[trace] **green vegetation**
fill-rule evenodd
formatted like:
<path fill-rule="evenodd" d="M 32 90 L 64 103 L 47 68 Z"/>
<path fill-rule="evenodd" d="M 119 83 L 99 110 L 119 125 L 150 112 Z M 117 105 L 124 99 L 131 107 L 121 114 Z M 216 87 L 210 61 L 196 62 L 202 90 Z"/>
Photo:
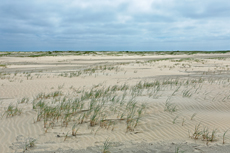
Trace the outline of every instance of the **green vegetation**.
<path fill-rule="evenodd" d="M 72 78 L 73 77 L 85 76 L 86 75 L 92 76 L 93 74 L 102 73 L 104 74 L 104 72 L 109 71 L 115 70 L 113 71 L 117 72 L 122 70 L 121 69 L 119 66 L 113 66 L 103 65 L 99 65 L 91 68 L 87 68 L 83 70 L 69 72 L 61 73 L 57 76 L 59 76 Z"/>
<path fill-rule="evenodd" d="M 200 122 L 199 124 L 195 126 L 195 128 L 194 133 L 189 137 L 193 139 L 198 139 L 200 138 L 204 141 L 206 141 L 206 145 L 208 145 L 209 142 L 212 142 L 217 140 L 216 137 L 216 135 L 217 129 L 212 130 L 211 133 L 210 133 L 208 128 L 204 127 L 202 131 L 200 128 Z M 224 141 L 224 136 L 225 138 L 226 130 L 223 136 L 223 143 Z"/>
<path fill-rule="evenodd" d="M 177 106 L 176 105 L 171 103 L 168 101 L 166 101 L 164 111 L 167 111 L 171 113 L 176 112 L 177 108 L 176 109 Z"/>
<path fill-rule="evenodd" d="M 11 104 L 10 104 L 5 111 L 5 112 L 2 116 L 3 118 L 6 114 L 6 117 L 12 117 L 18 115 L 20 115 L 22 112 L 22 110 L 17 107 L 19 106 L 14 106 Z"/>
<path fill-rule="evenodd" d="M 190 111 L 194 111 L 194 107 L 204 107 L 202 104 L 194 106 L 189 105 L 183 105 L 183 103 L 188 103 L 192 100 L 196 102 L 211 97 L 212 101 L 217 100 L 221 102 L 226 102 L 230 99 L 229 92 L 218 93 L 212 92 L 218 96 L 221 95 L 221 99 L 210 93 L 211 89 L 205 88 L 205 91 L 200 89 L 208 84 L 213 84 L 225 87 L 229 87 L 230 79 L 219 79 L 203 77 L 202 74 L 191 80 L 190 76 L 176 77 L 172 79 L 166 79 L 162 77 L 158 79 L 150 77 L 143 81 L 138 78 L 136 83 L 130 81 L 123 83 L 118 79 L 117 84 L 108 86 L 104 83 L 93 85 L 91 88 L 87 86 L 74 88 L 74 84 L 67 84 L 72 87 L 66 87 L 67 85 L 60 83 L 60 85 L 52 85 L 50 89 L 57 89 L 57 91 L 53 90 L 49 93 L 40 93 L 31 98 L 24 97 L 17 101 L 18 106 L 32 103 L 32 107 L 36 114 L 34 122 L 42 122 L 45 135 L 53 129 L 60 127 L 65 130 L 63 133 L 64 135 L 62 140 L 67 141 L 69 137 L 76 138 L 82 135 L 81 128 L 86 127 L 91 130 L 90 134 L 96 135 L 100 129 L 99 135 L 103 132 L 108 131 L 113 132 L 119 130 L 122 132 L 134 134 L 138 133 L 140 125 L 145 121 L 146 113 L 155 120 L 155 113 L 165 113 L 167 120 L 164 124 L 175 124 L 180 122 L 183 127 L 180 128 L 186 128 L 194 123 L 194 119 L 197 114 L 188 115 L 181 117 L 184 108 Z M 79 77 L 83 78 L 86 76 L 108 75 L 112 71 L 116 73 L 123 70 L 123 65 L 128 63 L 118 63 L 117 65 L 113 64 L 109 65 L 96 65 L 75 71 L 73 70 L 62 73 L 58 72 L 54 72 L 56 77 L 70 77 L 68 79 L 74 77 Z M 175 54 L 172 52 L 100 52 L 76 52 L 72 51 L 66 52 L 55 51 L 51 52 L 41 52 L 31 53 L 29 57 L 69 55 L 98 55 L 102 54 L 114 56 L 122 56 L 122 54 L 132 55 L 143 54 L 163 55 L 165 53 Z M 204 140 L 208 146 L 208 142 L 213 142 L 217 140 L 217 129 L 210 131 L 206 127 L 202 129 L 198 123 L 195 128 L 190 138 Z M 35 74 L 31 71 L 9 73 L 10 72 L 0 72 L 0 79 L 7 79 L 11 82 L 17 77 L 21 76 L 30 81 L 34 76 L 40 79 L 43 74 Z M 22 113 L 21 107 L 10 104 L 4 111 L 3 117 L 13 117 Z M 139 66 L 141 70 L 144 66 L 158 66 L 158 63 L 153 62 L 164 60 L 170 60 L 166 58 L 161 59 L 145 61 L 137 61 L 131 64 Z M 191 58 L 184 58 L 175 60 L 169 59 L 173 62 L 193 62 L 200 67 L 202 62 L 208 62 L 203 60 Z M 175 67 L 177 66 L 183 69 L 192 67 L 187 63 L 173 63 Z M 103 152 L 109 152 L 110 143 L 107 138 L 104 144 Z M 149 103 L 151 107 L 159 107 L 160 109 L 156 111 L 148 111 Z M 34 146 L 34 140 L 26 144 L 26 148 Z M 172 66 L 164 65 L 157 68 L 170 69 Z M 225 138 L 227 131 L 223 133 L 223 145 L 225 142 Z M 177 147 L 174 152 L 184 152 Z M 156 117 L 160 124 L 165 121 Z M 132 70 L 127 73 L 133 72 L 136 73 L 141 71 Z M 215 66 L 216 70 L 212 72 L 218 72 L 218 66 Z M 147 125 L 147 127 L 153 127 L 156 125 Z M 176 52 L 177 55 L 184 52 Z M 20 56 L 24 56 L 24 53 L 20 53 Z M 209 73 L 205 71 L 205 76 Z M 14 56 L 10 54 L 8 56 Z M 50 74 L 47 78 L 51 76 Z"/>
<path fill-rule="evenodd" d="M 22 99 L 18 101 L 19 104 L 26 103 L 30 102 L 29 101 L 29 99 L 30 98 L 24 97 Z"/>
<path fill-rule="evenodd" d="M 194 113 L 191 117 L 191 120 L 193 120 L 193 119 L 197 114 L 198 113 Z"/>
<path fill-rule="evenodd" d="M 106 87 L 108 88 L 103 87 L 95 86 L 90 90 L 84 91 L 86 90 L 80 91 L 81 94 L 77 97 L 73 98 L 71 96 L 63 96 L 61 92 L 57 91 L 47 94 L 41 93 L 34 97 L 33 104 L 33 109 L 37 111 L 37 117 L 35 122 L 43 121 L 44 124 L 45 134 L 49 128 L 55 125 L 60 125 L 63 127 L 67 127 L 72 123 L 72 136 L 76 136 L 79 128 L 81 124 L 89 123 L 89 127 L 93 127 L 98 125 L 102 128 L 110 129 L 113 131 L 115 127 L 117 121 L 123 122 L 125 120 L 127 125 L 126 132 L 134 130 L 138 124 L 141 117 L 146 107 L 144 104 L 137 104 L 134 99 L 135 97 L 127 101 L 125 100 L 127 95 L 127 90 L 133 88 L 125 84 L 123 85 L 117 85 Z M 116 92 L 118 92 L 123 90 L 124 94 L 122 96 L 118 96 Z M 79 95 L 79 91 L 75 91 L 78 93 Z M 114 118 L 115 115 L 118 118 Z"/>
<path fill-rule="evenodd" d="M 0 64 L 0 67 L 6 68 L 8 66 L 5 64 Z"/>
<path fill-rule="evenodd" d="M 110 153 L 109 149 L 111 144 L 107 138 L 106 141 L 105 141 L 103 146 L 102 153 Z"/>
<path fill-rule="evenodd" d="M 0 52 L 0 57 L 2 56 L 6 56 L 25 57 L 33 57 L 52 56 L 60 56 L 77 55 L 75 56 L 83 55 L 83 56 L 87 55 L 91 55 L 93 56 L 98 55 L 117 56 L 130 55 L 128 56 L 138 55 L 142 56 L 151 55 L 180 55 L 187 54 L 185 55 L 204 54 L 222 54 L 229 53 L 230 51 L 228 50 L 224 51 L 47 51 L 29 52 L 16 52 L 12 51 L 8 52 L 3 52 L 5 51 Z"/>
<path fill-rule="evenodd" d="M 180 147 L 175 147 L 175 153 L 185 153 L 185 151 L 181 150 L 180 151 Z"/>
<path fill-rule="evenodd" d="M 137 127 L 145 113 L 146 108 L 147 110 L 146 104 L 137 102 L 136 97 L 142 96 L 146 96 L 146 94 L 151 98 L 156 98 L 152 95 L 157 94 L 161 91 L 165 90 L 169 85 L 170 89 L 176 88 L 176 92 L 180 91 L 178 87 L 184 85 L 188 86 L 190 84 L 199 84 L 199 77 L 198 79 L 188 80 L 169 79 L 167 80 L 156 80 L 152 82 L 138 82 L 132 86 L 125 83 L 120 85 L 115 85 L 106 87 L 102 84 L 94 85 L 91 89 L 87 90 L 74 89 L 72 94 L 66 95 L 61 91 L 64 85 L 58 86 L 59 90 L 47 94 L 41 93 L 34 97 L 32 101 L 33 109 L 37 111 L 37 116 L 34 122 L 43 122 L 44 129 L 46 133 L 49 128 L 53 128 L 55 126 L 67 127 L 72 126 L 72 136 L 76 136 L 78 131 L 82 124 L 88 124 L 89 127 L 95 127 L 97 126 L 101 128 L 114 130 L 117 124 L 117 123 L 126 125 L 126 132 L 134 132 L 136 127 Z M 176 105 L 170 102 L 170 98 L 168 98 L 165 104 L 164 110 L 172 113 L 178 110 Z M 178 116 L 173 119 L 173 124 L 175 124 Z M 22 102 L 26 101 L 24 97 L 21 101 Z M 121 95 L 118 93 L 124 93 Z M 96 133 L 99 129 L 95 133 Z"/>
<path fill-rule="evenodd" d="M 223 135 L 223 144 L 225 144 L 225 136 L 228 131 L 229 130 L 226 130 Z"/>
<path fill-rule="evenodd" d="M 175 124 L 177 119 L 180 117 L 178 116 L 176 116 L 173 120 L 173 122 L 171 123 Z"/>
<path fill-rule="evenodd" d="M 35 145 L 36 139 L 31 138 L 27 138 L 24 143 L 25 143 L 25 145 L 23 149 L 23 153 L 24 152 L 30 148 L 33 148 Z"/>

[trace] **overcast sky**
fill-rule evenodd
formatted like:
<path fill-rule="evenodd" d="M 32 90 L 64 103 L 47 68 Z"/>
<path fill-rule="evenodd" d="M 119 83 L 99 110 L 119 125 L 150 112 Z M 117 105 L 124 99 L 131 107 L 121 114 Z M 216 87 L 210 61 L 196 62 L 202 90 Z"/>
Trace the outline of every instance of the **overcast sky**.
<path fill-rule="evenodd" d="M 65 50 L 120 51 L 154 51 L 158 50 L 162 51 L 183 50 L 230 50 L 230 0 L 0 0 L 0 51 L 44 51 Z"/>

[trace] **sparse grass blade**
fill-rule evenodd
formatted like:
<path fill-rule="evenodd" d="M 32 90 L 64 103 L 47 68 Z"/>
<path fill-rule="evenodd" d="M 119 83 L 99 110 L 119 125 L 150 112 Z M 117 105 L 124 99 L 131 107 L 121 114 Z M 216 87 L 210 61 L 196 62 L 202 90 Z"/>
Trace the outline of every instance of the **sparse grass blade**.
<path fill-rule="evenodd" d="M 111 143 L 110 144 L 108 137 L 104 143 L 102 151 L 102 153 L 110 153 L 110 151 L 109 151 Z"/>
<path fill-rule="evenodd" d="M 197 114 L 198 113 L 194 113 L 191 117 L 191 120 L 193 120 L 193 119 Z"/>
<path fill-rule="evenodd" d="M 225 144 L 225 136 L 228 131 L 229 130 L 226 130 L 223 135 L 223 144 Z"/>

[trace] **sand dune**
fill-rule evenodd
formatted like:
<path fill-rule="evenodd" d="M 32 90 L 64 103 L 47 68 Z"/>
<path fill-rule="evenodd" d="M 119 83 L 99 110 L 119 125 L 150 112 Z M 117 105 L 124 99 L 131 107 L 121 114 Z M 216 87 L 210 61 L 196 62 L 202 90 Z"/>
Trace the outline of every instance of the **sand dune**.
<path fill-rule="evenodd" d="M 87 56 L 23 57 L 0 57 L 0 63 L 4 63 L 6 67 L 0 67 L 0 112 L 1 116 L 0 123 L 0 153 L 17 152 L 101 152 L 106 141 L 110 144 L 109 151 L 114 152 L 175 152 L 175 149 L 184 150 L 188 152 L 227 152 L 230 147 L 230 133 L 226 132 L 224 145 L 223 143 L 223 135 L 229 128 L 230 102 L 230 59 L 229 54 L 218 54 L 208 55 L 198 54 L 196 55 L 162 55 L 130 56 L 126 55 L 120 56 L 109 56 L 105 55 Z M 60 118 L 42 114 L 46 108 L 53 109 L 60 109 Z M 198 124 L 200 134 L 195 134 L 195 128 Z M 75 124 L 76 136 L 71 135 Z M 14 114 L 16 106 L 20 111 Z M 45 107 L 40 105 L 44 101 Z M 75 105 L 77 110 L 72 110 Z M 12 112 L 8 109 L 12 106 Z M 96 116 L 94 121 L 92 115 Z"/>

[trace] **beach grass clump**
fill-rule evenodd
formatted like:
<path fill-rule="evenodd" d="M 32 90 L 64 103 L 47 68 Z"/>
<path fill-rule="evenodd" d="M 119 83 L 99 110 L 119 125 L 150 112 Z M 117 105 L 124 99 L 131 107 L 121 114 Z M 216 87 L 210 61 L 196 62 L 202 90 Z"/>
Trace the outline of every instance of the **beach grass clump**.
<path fill-rule="evenodd" d="M 146 107 L 145 103 L 140 106 L 138 106 L 136 101 L 132 99 L 130 100 L 129 100 L 126 106 L 126 113 L 127 111 L 126 118 L 126 132 L 127 132 L 131 131 L 130 132 L 134 131 L 134 130 L 138 124 L 139 121 L 143 112 Z"/>
<path fill-rule="evenodd" d="M 93 108 L 93 112 L 90 118 L 90 126 L 95 126 L 97 123 L 99 119 L 100 115 L 100 110 L 103 108 L 99 105 L 98 105 Z"/>
<path fill-rule="evenodd" d="M 191 91 L 191 89 L 187 89 L 187 90 L 182 91 L 182 95 L 183 97 L 187 97 L 190 98 L 193 94 Z"/>
<path fill-rule="evenodd" d="M 7 117 L 12 117 L 17 115 L 21 115 L 22 111 L 22 110 L 17 107 L 19 106 L 15 106 L 11 104 L 6 108 L 6 109 L 2 116 L 2 117 L 6 116 Z"/>
<path fill-rule="evenodd" d="M 174 91 L 172 94 L 173 97 L 176 93 L 177 91 L 178 93 L 178 89 L 179 90 L 181 86 L 178 86 Z"/>
<path fill-rule="evenodd" d="M 174 104 L 168 101 L 166 101 L 164 111 L 166 111 L 172 113 L 177 111 L 177 106 Z"/>
<path fill-rule="evenodd" d="M 32 138 L 25 138 L 24 144 L 25 145 L 21 147 L 23 147 L 23 152 L 26 152 L 29 148 L 33 148 L 35 145 L 36 139 Z"/>
<path fill-rule="evenodd" d="M 111 131 L 113 131 L 115 127 L 116 123 L 116 121 L 114 120 L 105 119 L 101 119 L 100 123 L 100 127 L 103 128 L 107 129 L 108 131 L 111 126 Z"/>
<path fill-rule="evenodd" d="M 135 97 L 133 97 L 129 100 L 125 97 L 130 96 L 128 90 L 131 90 L 130 86 L 126 84 L 116 85 L 107 87 L 101 86 L 95 86 L 89 90 L 84 89 L 80 91 L 76 91 L 76 94 L 63 95 L 63 93 L 58 91 L 46 94 L 45 93 L 41 93 L 36 96 L 35 97 L 32 102 L 33 106 L 33 109 L 37 111 L 37 118 L 34 120 L 37 122 L 42 121 L 46 132 L 49 128 L 53 128 L 55 126 L 60 126 L 65 127 L 72 126 L 72 136 L 76 136 L 76 131 L 80 128 L 81 124 L 87 124 L 91 127 L 98 126 L 105 129 L 110 129 L 113 131 L 117 122 L 121 122 L 126 121 L 126 132 L 133 131 L 138 125 L 142 116 L 145 112 L 146 106 L 145 104 L 139 104 L 135 101 Z M 123 94 L 119 95 L 120 94 L 122 90 Z"/>
<path fill-rule="evenodd" d="M 34 100 L 45 99 L 54 98 L 60 96 L 64 95 L 63 94 L 62 91 L 54 91 L 56 92 L 52 92 L 47 94 L 43 93 L 43 92 L 38 94 L 34 99 Z"/>
<path fill-rule="evenodd" d="M 17 102 L 21 104 L 24 103 L 28 103 L 29 102 L 29 98 L 25 97 L 22 98 L 22 99 Z"/>
<path fill-rule="evenodd" d="M 161 84 L 160 81 L 156 80 L 158 81 L 150 82 L 141 82 L 143 81 L 138 82 L 135 86 L 134 84 L 134 88 L 139 89 L 145 89 L 153 87 L 158 87 L 159 88 Z"/>
<path fill-rule="evenodd" d="M 106 65 L 100 65 L 92 67 L 91 67 L 83 69 L 83 70 L 68 72 L 61 73 L 57 76 L 67 77 L 72 78 L 72 77 L 87 76 L 92 76 L 94 73 L 96 78 L 96 75 L 103 72 L 103 74 L 107 75 L 108 74 L 104 72 L 108 71 L 112 71 L 112 70 L 116 72 L 121 71 L 121 68 L 119 66 L 109 65 L 110 66 Z"/>
<path fill-rule="evenodd" d="M 110 153 L 109 148 L 110 150 L 111 145 L 111 141 L 110 143 L 108 138 L 107 138 L 104 143 L 103 146 L 102 153 Z"/>
<path fill-rule="evenodd" d="M 217 129 L 215 129 L 210 133 L 208 129 L 209 128 L 204 128 L 203 131 L 202 136 L 202 140 L 205 140 L 206 141 L 206 145 L 208 145 L 209 141 L 210 142 L 216 141 L 216 135 Z"/>
<path fill-rule="evenodd" d="M 206 144 L 207 146 L 209 142 L 212 142 L 217 140 L 216 135 L 217 129 L 215 129 L 210 132 L 208 128 L 204 127 L 202 131 L 200 128 L 200 122 L 199 124 L 195 126 L 195 128 L 194 133 L 189 137 L 193 139 L 197 139 L 201 138 L 201 140 L 206 141 Z M 226 133 L 223 135 L 223 140 L 224 142 L 224 137 Z"/>
<path fill-rule="evenodd" d="M 79 126 L 77 129 L 77 124 L 75 123 L 72 127 L 72 136 L 76 136 L 78 129 L 79 131 Z"/>
<path fill-rule="evenodd" d="M 197 125 L 196 124 L 193 134 L 189 137 L 193 139 L 198 139 L 203 133 L 200 129 L 200 123 Z"/>

